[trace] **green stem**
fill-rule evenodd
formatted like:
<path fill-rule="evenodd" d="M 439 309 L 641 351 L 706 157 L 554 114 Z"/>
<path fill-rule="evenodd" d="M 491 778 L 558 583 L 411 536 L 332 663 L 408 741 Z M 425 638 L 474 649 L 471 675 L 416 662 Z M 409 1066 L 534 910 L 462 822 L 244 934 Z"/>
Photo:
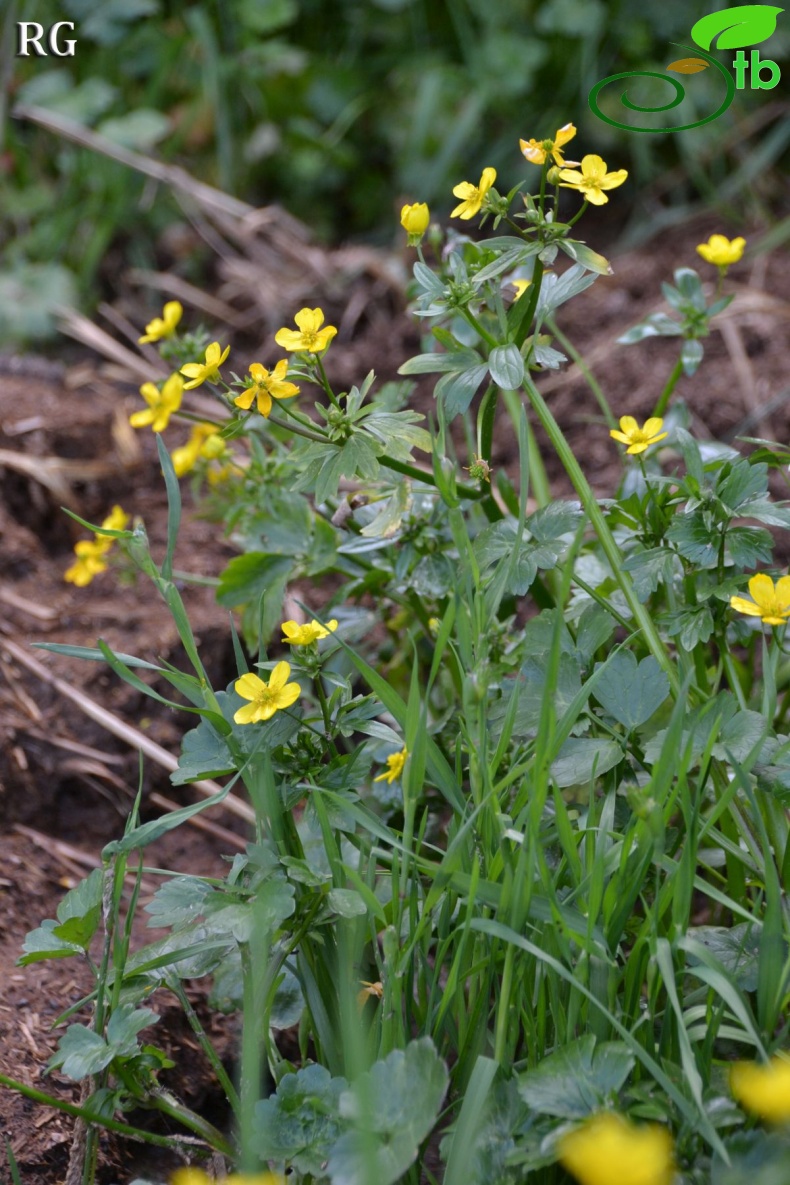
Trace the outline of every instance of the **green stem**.
<path fill-rule="evenodd" d="M 188 997 L 181 981 L 173 977 L 168 983 L 170 989 L 177 997 L 191 1027 L 219 1082 L 234 1113 L 238 1118 L 239 1110 L 239 1097 L 220 1059 Z"/>
<path fill-rule="evenodd" d="M 524 386 L 533 408 L 550 439 L 582 503 L 584 509 L 597 535 L 615 578 L 625 597 L 635 621 L 642 631 L 648 648 L 668 676 L 674 696 L 680 692 L 680 684 L 676 669 L 647 610 L 637 597 L 629 574 L 624 570 L 622 557 L 596 498 L 560 428 L 543 398 L 529 376 L 525 376 Z"/>
<path fill-rule="evenodd" d="M 478 444 L 480 455 L 490 466 L 492 449 L 497 399 L 497 389 L 494 384 L 490 384 L 482 398 L 478 414 Z"/>
<path fill-rule="evenodd" d="M 518 317 L 513 329 L 513 340 L 520 349 L 529 333 L 539 296 L 544 269 L 542 261 L 536 258 L 533 270 L 532 281 L 528 293 L 521 297 L 516 303 L 517 308 L 526 295 L 526 302 Z"/>
<path fill-rule="evenodd" d="M 315 354 L 315 364 L 321 379 L 322 386 L 330 401 L 336 409 L 340 410 L 340 406 L 338 400 L 333 391 L 329 383 L 321 357 Z"/>
<path fill-rule="evenodd" d="M 325 738 L 332 750 L 335 757 L 341 756 L 332 737 L 331 715 L 327 698 L 322 682 L 322 678 L 320 669 L 313 675 L 313 681 L 323 718 L 325 731 Z"/>
<path fill-rule="evenodd" d="M 613 414 L 607 399 L 601 387 L 583 357 L 568 338 L 558 327 L 553 317 L 547 320 L 548 327 L 559 343 L 579 369 L 593 394 L 603 414 L 610 429 L 617 429 L 618 423 Z"/>
<path fill-rule="evenodd" d="M 564 225 L 569 228 L 573 226 L 582 216 L 586 210 L 589 204 L 588 200 L 585 199 L 577 214 Z"/>
<path fill-rule="evenodd" d="M 218 1152 L 226 1156 L 233 1157 L 235 1153 L 233 1146 L 229 1143 L 218 1129 L 185 1106 L 162 1088 L 150 1092 L 149 1099 L 155 1108 L 193 1132 Z"/>
<path fill-rule="evenodd" d="M 653 412 L 651 416 L 661 418 L 664 414 L 671 395 L 683 371 L 683 367 L 682 360 L 679 358 L 676 362 Z"/>
<path fill-rule="evenodd" d="M 485 329 L 468 307 L 464 307 L 459 310 L 466 321 L 491 348 L 495 347 L 499 344 L 496 338 Z"/>

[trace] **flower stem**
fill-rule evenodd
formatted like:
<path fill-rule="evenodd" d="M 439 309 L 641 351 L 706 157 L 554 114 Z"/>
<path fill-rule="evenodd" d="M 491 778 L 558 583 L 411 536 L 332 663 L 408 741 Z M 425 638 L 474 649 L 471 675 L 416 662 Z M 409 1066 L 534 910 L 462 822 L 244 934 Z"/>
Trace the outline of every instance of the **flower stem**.
<path fill-rule="evenodd" d="M 683 371 L 683 365 L 682 361 L 679 357 L 676 362 L 653 412 L 651 417 L 663 417 L 665 411 L 671 395 Z"/>
<path fill-rule="evenodd" d="M 617 429 L 618 424 L 611 410 L 609 403 L 603 390 L 582 356 L 565 334 L 557 326 L 555 319 L 551 317 L 546 322 L 549 329 L 562 347 L 579 369 L 593 394 L 599 406 L 610 429 Z"/>

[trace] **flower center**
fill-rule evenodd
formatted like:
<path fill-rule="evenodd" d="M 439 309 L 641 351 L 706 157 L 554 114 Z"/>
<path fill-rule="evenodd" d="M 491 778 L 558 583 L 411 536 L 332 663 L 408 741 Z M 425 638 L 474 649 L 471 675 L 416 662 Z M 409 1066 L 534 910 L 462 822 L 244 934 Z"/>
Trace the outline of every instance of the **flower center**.
<path fill-rule="evenodd" d="M 254 703 L 258 707 L 264 708 L 268 706 L 274 701 L 276 694 L 268 686 L 264 686 L 257 692 Z"/>

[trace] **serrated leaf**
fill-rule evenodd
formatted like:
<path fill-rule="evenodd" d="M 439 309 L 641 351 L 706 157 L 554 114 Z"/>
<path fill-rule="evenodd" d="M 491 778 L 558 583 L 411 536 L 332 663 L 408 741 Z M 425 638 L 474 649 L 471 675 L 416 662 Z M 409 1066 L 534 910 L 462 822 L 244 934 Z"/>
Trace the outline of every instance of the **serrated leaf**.
<path fill-rule="evenodd" d="M 280 589 L 287 580 L 293 568 L 293 560 L 287 556 L 251 551 L 245 554 L 233 558 L 222 573 L 216 595 L 220 604 L 233 608 L 258 599 L 264 593 Z"/>
<path fill-rule="evenodd" d="M 449 1076 L 429 1037 L 409 1042 L 405 1050 L 395 1050 L 365 1073 L 340 1098 L 340 1115 L 354 1124 L 354 1128 L 340 1136 L 331 1152 L 328 1167 L 332 1185 L 369 1185 L 371 1169 L 377 1185 L 392 1185 L 416 1160 L 420 1145 L 435 1123 L 449 1083 Z"/>
<path fill-rule="evenodd" d="M 687 938 L 699 943 L 719 962 L 741 991 L 751 992 L 757 990 L 758 980 L 761 927 L 760 922 L 745 922 L 731 927 L 709 926 L 688 927 Z M 688 951 L 691 963 L 696 961 L 691 947 Z"/>
<path fill-rule="evenodd" d="M 676 72 L 683 74 L 694 74 L 708 68 L 708 63 L 703 59 L 695 57 L 690 57 L 676 60 L 665 67 L 666 70 Z"/>
<path fill-rule="evenodd" d="M 476 392 L 488 373 L 488 366 L 484 363 L 462 372 L 443 375 L 434 388 L 434 396 L 442 402 L 447 422 L 464 413 L 469 407 Z"/>
<path fill-rule="evenodd" d="M 762 528 L 737 527 L 728 529 L 726 537 L 726 543 L 727 551 L 733 563 L 742 568 L 751 568 L 756 567 L 763 563 L 770 563 L 773 555 L 773 538 L 770 533 Z"/>
<path fill-rule="evenodd" d="M 345 1126 L 339 1118 L 339 1100 L 348 1085 L 344 1078 L 332 1078 L 325 1067 L 315 1064 L 283 1076 L 275 1093 L 256 1105 L 253 1138 L 258 1155 L 264 1160 L 283 1162 L 301 1174 L 313 1176 L 316 1180 L 326 1180 L 326 1165 L 330 1154 Z"/>
<path fill-rule="evenodd" d="M 82 955 L 84 951 L 81 945 L 56 937 L 53 932 L 58 923 L 53 919 L 44 920 L 41 926 L 27 933 L 23 942 L 23 954 L 17 961 L 18 966 L 26 966 L 33 963 L 51 959 L 69 957 L 76 955 Z"/>
<path fill-rule="evenodd" d="M 596 1037 L 588 1034 L 566 1045 L 542 1060 L 536 1068 L 518 1076 L 518 1092 L 530 1109 L 538 1113 L 569 1119 L 581 1119 L 608 1106 L 626 1081 L 634 1065 L 635 1057 L 623 1042 L 607 1042 L 596 1045 Z"/>
<path fill-rule="evenodd" d="M 196 920 L 203 912 L 206 900 L 215 890 L 201 878 L 186 875 L 173 877 L 165 882 L 156 892 L 153 897 L 143 908 L 149 915 L 148 927 L 181 927 Z"/>
<path fill-rule="evenodd" d="M 598 777 L 607 772 L 622 760 L 623 753 L 618 743 L 606 739 L 571 737 L 566 740 L 551 767 L 551 776 L 560 789 L 575 785 L 587 785 L 592 777 Z"/>
<path fill-rule="evenodd" d="M 670 686 L 666 673 L 662 670 L 654 656 L 650 655 L 639 663 L 631 650 L 623 650 L 612 655 L 607 661 L 596 683 L 593 694 L 603 708 L 630 732 L 648 720 L 669 695 Z"/>
<path fill-rule="evenodd" d="M 73 888 L 59 904 L 57 910 L 58 925 L 54 927 L 52 932 L 56 938 L 68 943 L 73 943 L 87 950 L 100 923 L 103 885 L 103 875 L 101 869 L 94 869 L 88 877 Z"/>
<path fill-rule="evenodd" d="M 730 513 L 743 509 L 753 500 L 767 492 L 768 486 L 768 466 L 763 463 L 752 463 L 742 458 L 730 467 L 724 467 L 716 484 L 715 491 L 717 496 Z"/>
<path fill-rule="evenodd" d="M 518 347 L 513 343 L 496 347 L 491 351 L 488 361 L 489 371 L 494 382 L 503 390 L 516 390 L 521 386 L 524 376 L 524 362 Z"/>
<path fill-rule="evenodd" d="M 623 563 L 623 569 L 630 572 L 636 594 L 643 604 L 661 583 L 671 584 L 676 574 L 682 574 L 682 568 L 676 554 L 666 547 L 658 547 L 633 553 L 627 557 Z"/>
<path fill-rule="evenodd" d="M 224 741 L 205 720 L 198 727 L 187 732 L 182 739 L 182 747 L 178 762 L 178 768 L 171 773 L 170 779 L 173 785 L 181 785 L 198 780 L 209 779 L 235 772 L 236 766 L 235 761 Z"/>
<path fill-rule="evenodd" d="M 542 543 L 550 543 L 575 532 L 582 521 L 583 515 L 580 503 L 573 501 L 563 501 L 558 499 L 539 509 L 529 516 L 526 524 L 530 532 L 536 540 Z"/>
<path fill-rule="evenodd" d="M 667 621 L 667 633 L 672 637 L 677 637 L 679 643 L 684 650 L 691 651 L 700 642 L 706 642 L 713 632 L 714 624 L 712 613 L 707 605 L 700 605 L 693 607 L 687 607 L 675 613 Z"/>
<path fill-rule="evenodd" d="M 159 1015 L 149 1008 L 137 1008 L 132 1004 L 121 1004 L 112 1013 L 106 1029 L 106 1039 L 113 1056 L 124 1057 L 132 1056 L 136 1051 L 138 1046 L 137 1037 L 140 1031 L 159 1021 Z"/>
<path fill-rule="evenodd" d="M 100 1035 L 81 1024 L 74 1024 L 69 1026 L 59 1043 L 58 1048 L 48 1062 L 48 1069 L 59 1067 L 63 1073 L 77 1082 L 89 1075 L 96 1074 L 109 1065 L 114 1055 L 112 1050 Z"/>
<path fill-rule="evenodd" d="M 692 511 L 688 513 L 676 515 L 667 532 L 666 539 L 674 543 L 679 553 L 694 564 L 704 568 L 710 568 L 717 564 L 719 551 L 720 535 L 718 531 L 708 527 L 701 512 Z"/>
<path fill-rule="evenodd" d="M 613 632 L 615 627 L 615 620 L 609 612 L 596 602 L 592 602 L 584 610 L 578 622 L 576 637 L 576 654 L 584 667 L 588 664 L 597 650 L 606 642 Z"/>
<path fill-rule="evenodd" d="M 768 730 L 768 725 L 762 713 L 744 710 L 737 713 L 725 723 L 712 750 L 713 756 L 722 760 L 728 760 L 730 755 L 737 761 L 743 761 L 766 735 Z"/>
<path fill-rule="evenodd" d="M 771 37 L 775 31 L 778 16 L 784 9 L 764 4 L 750 4 L 732 7 L 707 15 L 696 22 L 691 29 L 691 37 L 702 49 L 711 50 L 715 39 L 715 48 L 721 50 L 742 48 L 759 44 Z"/>

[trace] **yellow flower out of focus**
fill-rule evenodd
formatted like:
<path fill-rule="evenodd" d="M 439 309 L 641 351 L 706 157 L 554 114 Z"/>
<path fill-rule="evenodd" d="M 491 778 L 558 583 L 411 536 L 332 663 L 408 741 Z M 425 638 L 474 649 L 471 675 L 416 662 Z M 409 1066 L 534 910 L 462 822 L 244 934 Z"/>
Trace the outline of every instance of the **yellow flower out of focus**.
<path fill-rule="evenodd" d="M 175 1170 L 170 1177 L 170 1185 L 285 1185 L 285 1180 L 282 1175 L 268 1171 L 252 1174 L 232 1174 L 216 1181 L 202 1170 L 198 1168 L 186 1167 Z"/>
<path fill-rule="evenodd" d="M 562 1136 L 558 1143 L 561 1164 L 583 1185 L 671 1185 L 674 1172 L 673 1144 L 669 1131 L 656 1124 L 636 1127 L 615 1113 L 602 1113 L 593 1117 L 582 1126 Z"/>
<path fill-rule="evenodd" d="M 205 363 L 188 363 L 182 366 L 180 372 L 191 380 L 183 385 L 185 390 L 194 389 L 206 381 L 216 381 L 220 379 L 219 367 L 226 359 L 230 351 L 230 346 L 227 346 L 223 352 L 218 342 L 214 342 L 207 346 L 205 354 Z"/>
<path fill-rule="evenodd" d="M 311 309 L 303 308 L 294 317 L 299 332 L 282 327 L 275 335 L 275 341 L 279 346 L 292 352 L 305 352 L 317 354 L 326 349 L 337 332 L 336 327 L 326 326 L 322 329 L 324 314 L 320 308 Z"/>
<path fill-rule="evenodd" d="M 298 683 L 287 683 L 291 669 L 289 663 L 281 661 L 273 668 L 268 684 L 257 675 L 250 673 L 245 674 L 233 684 L 237 694 L 251 702 L 237 710 L 233 717 L 236 724 L 245 724 L 268 720 L 278 711 L 290 707 L 302 693 Z"/>
<path fill-rule="evenodd" d="M 780 577 L 775 586 L 772 579 L 765 573 L 758 573 L 749 580 L 748 586 L 752 601 L 733 595 L 730 600 L 731 607 L 739 612 L 752 616 L 758 616 L 765 624 L 776 625 L 785 624 L 790 616 L 790 576 Z M 790 1080 L 790 1067 L 787 1072 Z"/>
<path fill-rule="evenodd" d="M 410 237 L 421 237 L 427 229 L 430 219 L 429 206 L 425 203 L 415 203 L 402 206 L 400 221 L 402 226 L 408 233 Z"/>
<path fill-rule="evenodd" d="M 390 755 L 387 759 L 388 768 L 386 772 L 376 777 L 373 781 L 386 781 L 390 784 L 401 776 L 408 753 L 405 747 L 402 751 Z"/>
<path fill-rule="evenodd" d="M 559 174 L 562 187 L 575 189 L 582 193 L 586 200 L 596 205 L 603 205 L 609 200 L 603 191 L 618 187 L 624 183 L 628 176 L 627 170 L 623 169 L 608 173 L 606 164 L 600 156 L 593 154 L 585 156 L 581 163 L 581 171 L 563 168 Z"/>
<path fill-rule="evenodd" d="M 777 1055 L 767 1064 L 758 1064 L 746 1062 L 735 1063 L 730 1070 L 730 1086 L 733 1096 L 747 1110 L 772 1123 L 790 1123 L 790 1058 L 785 1055 Z"/>
<path fill-rule="evenodd" d="M 294 621 L 287 621 L 282 624 L 283 636 L 281 641 L 297 646 L 304 646 L 325 638 L 338 627 L 337 619 L 331 619 L 324 628 L 317 620 L 301 625 Z"/>
<path fill-rule="evenodd" d="M 576 128 L 571 122 L 558 129 L 553 140 L 547 139 L 540 141 L 533 139 L 528 140 L 520 139 L 519 144 L 522 154 L 531 163 L 542 166 L 550 156 L 560 167 L 565 165 L 561 149 L 576 135 Z M 567 162 L 572 165 L 577 162 Z"/>
<path fill-rule="evenodd" d="M 480 210 L 484 197 L 493 185 L 497 175 L 495 168 L 488 167 L 483 170 L 479 184 L 475 186 L 468 182 L 463 182 L 453 188 L 453 195 L 463 200 L 451 211 L 451 217 L 458 217 L 464 220 L 469 220 Z"/>
<path fill-rule="evenodd" d="M 194 425 L 186 444 L 173 450 L 171 457 L 175 472 L 179 478 L 193 469 L 199 458 L 211 459 L 221 454 L 225 447 L 224 442 L 218 434 L 218 427 L 214 424 L 203 422 Z"/>
<path fill-rule="evenodd" d="M 150 425 L 154 432 L 161 432 L 166 428 L 172 415 L 180 408 L 184 388 L 184 384 L 179 374 L 174 373 L 164 382 L 161 391 L 154 382 L 147 382 L 140 387 L 140 393 L 148 405 L 147 409 L 134 413 L 128 418 L 131 426 L 138 428 Z"/>
<path fill-rule="evenodd" d="M 514 279 L 510 281 L 510 285 L 516 290 L 516 295 L 515 299 L 518 300 L 532 283 L 532 281 L 528 279 Z"/>
<path fill-rule="evenodd" d="M 285 380 L 288 367 L 287 359 L 281 359 L 271 372 L 259 363 L 252 363 L 249 368 L 253 383 L 234 400 L 235 404 L 246 411 L 251 407 L 253 399 L 257 399 L 257 408 L 262 416 L 268 417 L 272 408 L 272 400 L 289 398 L 299 393 L 300 388 L 295 384 Z"/>
<path fill-rule="evenodd" d="M 155 342 L 173 335 L 183 315 L 182 305 L 176 300 L 165 304 L 162 318 L 155 318 L 146 325 L 146 333 L 137 340 L 139 344 Z"/>
<path fill-rule="evenodd" d="M 635 455 L 643 452 L 649 447 L 667 436 L 668 432 L 661 432 L 663 419 L 656 417 L 650 417 L 641 429 L 633 416 L 622 416 L 619 422 L 620 430 L 610 430 L 610 436 L 616 440 L 629 446 L 625 452 Z"/>
<path fill-rule="evenodd" d="M 105 557 L 113 545 L 114 538 L 95 534 L 93 539 L 79 541 L 74 548 L 76 559 L 74 563 L 64 574 L 64 580 L 80 587 L 86 587 L 95 576 L 106 570 L 108 566 Z M 115 505 L 108 516 L 101 523 L 102 528 L 109 530 L 124 530 L 129 521 L 129 517 L 120 505 Z"/>
<path fill-rule="evenodd" d="M 709 263 L 724 268 L 739 261 L 743 255 L 746 243 L 742 236 L 729 241 L 723 234 L 712 234 L 707 243 L 698 245 L 696 249 L 703 259 Z"/>

